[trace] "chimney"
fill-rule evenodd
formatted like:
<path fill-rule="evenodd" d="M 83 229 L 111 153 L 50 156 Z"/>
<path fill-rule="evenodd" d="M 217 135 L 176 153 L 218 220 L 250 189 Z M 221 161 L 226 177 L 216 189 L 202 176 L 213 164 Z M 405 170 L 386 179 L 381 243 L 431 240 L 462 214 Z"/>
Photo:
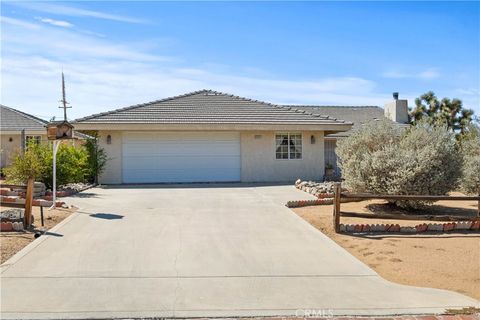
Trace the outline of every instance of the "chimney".
<path fill-rule="evenodd" d="M 399 100 L 399 92 L 394 92 L 393 95 L 394 101 L 384 104 L 384 111 L 385 117 L 395 122 L 400 123 L 408 123 L 408 100 Z"/>

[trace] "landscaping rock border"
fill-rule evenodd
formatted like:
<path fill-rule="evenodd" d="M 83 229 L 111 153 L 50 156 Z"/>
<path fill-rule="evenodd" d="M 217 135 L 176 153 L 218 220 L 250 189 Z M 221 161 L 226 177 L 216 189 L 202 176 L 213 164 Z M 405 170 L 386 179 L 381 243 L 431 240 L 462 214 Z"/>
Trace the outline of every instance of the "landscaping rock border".
<path fill-rule="evenodd" d="M 286 205 L 288 208 L 292 208 L 308 206 L 321 205 L 328 205 L 333 204 L 333 198 L 322 198 L 324 199 L 306 200 L 302 200 L 288 201 Z"/>
<path fill-rule="evenodd" d="M 440 232 L 471 231 L 480 231 L 480 221 L 458 221 L 460 222 L 436 223 L 425 223 L 417 225 L 413 227 L 409 226 L 401 226 L 398 224 L 340 224 L 340 232 L 347 233 L 373 233 L 377 232 L 388 233 L 403 233 L 407 234 L 427 232 Z"/>
<path fill-rule="evenodd" d="M 334 189 L 335 185 L 335 182 L 323 182 L 307 181 L 303 181 L 299 178 L 295 183 L 295 187 L 300 190 L 304 191 L 313 195 L 318 198 L 333 198 Z M 346 191 L 348 190 L 342 187 L 342 191 Z"/>

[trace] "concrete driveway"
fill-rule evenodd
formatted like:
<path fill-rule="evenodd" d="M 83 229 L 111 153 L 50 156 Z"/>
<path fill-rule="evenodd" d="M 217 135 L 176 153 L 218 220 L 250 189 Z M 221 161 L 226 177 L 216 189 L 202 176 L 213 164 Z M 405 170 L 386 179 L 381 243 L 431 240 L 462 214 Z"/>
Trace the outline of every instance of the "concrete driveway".
<path fill-rule="evenodd" d="M 284 206 L 287 200 L 310 199 L 309 195 L 288 186 L 208 185 L 188 186 L 145 186 L 92 189 L 67 200 L 81 209 L 53 230 L 59 235 L 43 236 L 2 266 L 1 301 L 2 318 L 45 318 L 174 317 L 213 317 L 293 315 L 303 316 L 308 311 L 318 315 L 385 315 L 411 313 L 416 314 L 442 312 L 446 309 L 478 305 L 476 301 L 460 294 L 442 290 L 411 287 L 389 283 Z"/>

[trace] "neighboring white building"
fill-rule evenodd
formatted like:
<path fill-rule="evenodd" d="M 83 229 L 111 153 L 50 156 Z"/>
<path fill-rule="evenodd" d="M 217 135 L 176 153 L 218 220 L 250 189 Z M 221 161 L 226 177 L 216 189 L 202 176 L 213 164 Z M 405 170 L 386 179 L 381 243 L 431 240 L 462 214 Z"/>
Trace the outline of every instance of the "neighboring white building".
<path fill-rule="evenodd" d="M 319 180 L 323 178 L 325 166 L 325 136 L 351 130 L 353 123 L 293 107 L 276 105 L 209 90 L 204 90 L 85 117 L 74 121 L 76 130 L 98 130 L 100 146 L 107 152 L 109 160 L 99 182 L 106 184 L 139 183 L 199 182 L 289 182 L 298 178 Z"/>

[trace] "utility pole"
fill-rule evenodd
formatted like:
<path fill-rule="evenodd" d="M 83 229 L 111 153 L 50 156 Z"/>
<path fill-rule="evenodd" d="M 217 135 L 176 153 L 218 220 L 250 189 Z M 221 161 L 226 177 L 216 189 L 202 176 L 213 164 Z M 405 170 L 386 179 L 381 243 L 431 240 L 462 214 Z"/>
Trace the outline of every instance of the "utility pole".
<path fill-rule="evenodd" d="M 53 177 L 52 196 L 53 204 L 51 208 L 53 210 L 56 206 L 56 157 L 59 146 L 62 140 L 54 140 L 53 143 Z M 63 103 L 61 104 L 63 105 L 58 108 L 63 108 L 64 112 L 64 123 L 67 122 L 67 109 L 72 107 L 68 105 L 67 107 L 68 103 L 66 99 L 65 85 L 64 74 L 62 70 L 62 98 L 59 102 Z"/>
<path fill-rule="evenodd" d="M 69 104 L 66 100 L 65 83 L 63 70 L 62 73 L 62 100 L 58 101 L 62 103 L 62 106 L 58 107 L 64 109 L 64 121 L 67 121 L 67 108 L 71 108 L 71 106 L 66 106 Z"/>

